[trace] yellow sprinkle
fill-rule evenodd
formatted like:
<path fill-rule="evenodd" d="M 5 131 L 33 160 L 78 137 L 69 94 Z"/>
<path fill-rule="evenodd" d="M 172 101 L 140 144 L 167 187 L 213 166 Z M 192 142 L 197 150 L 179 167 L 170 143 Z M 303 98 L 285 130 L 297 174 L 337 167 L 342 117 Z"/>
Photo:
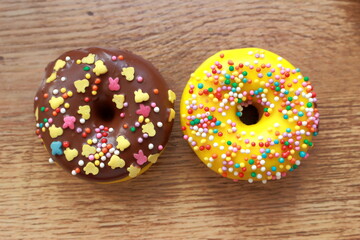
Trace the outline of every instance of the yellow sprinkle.
<path fill-rule="evenodd" d="M 296 125 L 295 128 L 295 130 L 300 130 L 300 126 Z"/>
<path fill-rule="evenodd" d="M 97 93 L 97 91 L 92 91 L 92 95 L 96 95 Z"/>
<path fill-rule="evenodd" d="M 280 164 L 282 165 L 279 165 L 279 168 L 282 169 L 284 168 L 284 165 Z"/>
<path fill-rule="evenodd" d="M 201 141 L 200 141 L 202 144 L 206 142 L 206 139 L 201 139 Z"/>
<path fill-rule="evenodd" d="M 66 88 L 62 88 L 60 89 L 61 93 L 65 93 L 66 92 Z"/>
<path fill-rule="evenodd" d="M 104 156 L 104 154 L 105 153 L 101 152 L 99 154 L 100 157 Z"/>
<path fill-rule="evenodd" d="M 272 155 L 273 154 L 275 153 L 275 149 L 273 149 L 270 151 Z"/>
<path fill-rule="evenodd" d="M 236 157 L 236 153 L 232 152 L 231 155 L 231 157 Z"/>
<path fill-rule="evenodd" d="M 245 163 L 243 162 L 241 162 L 240 165 L 241 168 L 245 167 Z"/>
<path fill-rule="evenodd" d="M 290 165 L 286 165 L 286 169 L 288 170 L 292 167 Z"/>
<path fill-rule="evenodd" d="M 213 130 L 211 129 L 209 129 L 209 134 L 212 134 L 213 132 Z"/>
<path fill-rule="evenodd" d="M 199 149 L 198 145 L 197 147 L 196 145 L 193 149 L 194 151 L 198 151 Z"/>
<path fill-rule="evenodd" d="M 296 152 L 292 149 L 291 151 L 290 149 L 290 153 L 293 154 Z"/>
<path fill-rule="evenodd" d="M 273 109 L 272 108 L 268 108 L 268 112 L 271 113 L 273 112 Z"/>
<path fill-rule="evenodd" d="M 65 103 L 64 106 L 65 108 L 69 108 L 70 106 L 70 104 L 69 103 Z"/>
<path fill-rule="evenodd" d="M 138 122 L 141 123 L 144 121 L 144 116 L 142 115 L 141 114 L 138 118 Z"/>
<path fill-rule="evenodd" d="M 70 98 L 71 97 L 73 96 L 73 92 L 72 91 L 68 91 L 67 94 Z"/>
<path fill-rule="evenodd" d="M 87 142 L 87 144 L 92 145 L 93 142 L 92 139 L 88 139 Z"/>
<path fill-rule="evenodd" d="M 99 154 L 97 153 L 94 155 L 95 159 L 99 159 Z"/>
<path fill-rule="evenodd" d="M 231 157 L 225 157 L 227 158 L 224 160 L 229 161 L 231 160 Z"/>
<path fill-rule="evenodd" d="M 221 175 L 223 172 L 224 171 L 220 168 L 219 167 L 218 171 Z"/>
<path fill-rule="evenodd" d="M 45 132 L 46 130 L 46 128 L 44 127 L 42 127 L 42 132 Z"/>
<path fill-rule="evenodd" d="M 86 79 L 90 79 L 91 77 L 90 73 L 86 73 L 85 76 Z"/>
<path fill-rule="evenodd" d="M 266 87 L 263 91 L 265 94 L 268 93 L 268 89 Z"/>
<path fill-rule="evenodd" d="M 76 61 L 77 64 L 81 64 L 81 60 L 79 59 L 77 60 Z"/>
<path fill-rule="evenodd" d="M 210 159 L 208 157 L 204 157 L 204 160 L 207 161 Z"/>
<path fill-rule="evenodd" d="M 97 166 L 99 166 L 100 162 L 99 160 L 95 160 L 94 164 Z"/>
<path fill-rule="evenodd" d="M 301 148 L 306 149 L 308 146 L 306 144 L 302 144 L 301 147 Z"/>

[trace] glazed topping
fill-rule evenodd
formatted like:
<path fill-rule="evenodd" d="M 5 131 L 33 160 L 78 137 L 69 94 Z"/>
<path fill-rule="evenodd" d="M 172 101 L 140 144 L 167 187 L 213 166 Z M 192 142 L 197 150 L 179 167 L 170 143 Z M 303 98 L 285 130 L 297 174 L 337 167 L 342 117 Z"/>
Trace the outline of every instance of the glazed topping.
<path fill-rule="evenodd" d="M 292 171 L 300 165 L 300 159 L 308 157 L 307 149 L 312 146 L 311 137 L 318 135 L 319 114 L 316 108 L 316 95 L 308 77 L 302 76 L 298 68 L 294 68 L 285 60 L 270 52 L 257 49 L 252 49 L 241 52 L 247 56 L 238 55 L 234 58 L 229 52 L 237 50 L 225 51 L 217 55 L 210 64 L 204 63 L 201 68 L 192 74 L 183 95 L 182 104 L 186 105 L 181 109 L 182 127 L 184 138 L 207 166 L 225 177 L 236 179 L 244 179 L 249 181 L 279 179 L 285 176 L 287 171 Z M 247 122 L 242 118 L 245 111 L 249 106 L 255 107 L 259 115 Z M 228 52 L 232 57 L 227 56 Z"/>
<path fill-rule="evenodd" d="M 166 83 L 158 71 L 147 61 L 131 52 L 111 49 L 90 48 L 71 51 L 63 54 L 55 61 L 48 65 L 43 82 L 36 95 L 35 100 L 36 134 L 43 139 L 45 146 L 52 156 L 49 161 L 58 163 L 73 174 L 98 181 L 112 181 L 136 177 L 147 164 L 154 163 L 167 142 L 173 124 L 174 112 L 173 108 L 175 97 L 173 91 L 169 90 Z"/>

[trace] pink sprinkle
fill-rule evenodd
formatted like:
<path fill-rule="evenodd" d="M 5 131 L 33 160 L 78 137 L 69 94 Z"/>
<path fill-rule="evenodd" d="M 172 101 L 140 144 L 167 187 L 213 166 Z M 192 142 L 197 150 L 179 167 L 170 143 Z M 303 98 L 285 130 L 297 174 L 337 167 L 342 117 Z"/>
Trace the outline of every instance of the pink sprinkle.
<path fill-rule="evenodd" d="M 126 102 L 122 105 L 124 105 L 124 107 L 128 107 L 128 102 Z"/>
<path fill-rule="evenodd" d="M 89 155 L 88 159 L 91 161 L 95 160 L 94 159 L 94 155 Z"/>
<path fill-rule="evenodd" d="M 163 146 L 161 145 L 159 145 L 158 148 L 158 150 L 161 150 L 159 151 L 163 150 Z"/>
<path fill-rule="evenodd" d="M 96 136 L 99 140 L 102 136 L 102 134 L 101 133 L 97 133 Z"/>
<path fill-rule="evenodd" d="M 143 140 L 140 136 L 138 139 L 139 144 L 140 143 L 144 142 L 143 141 Z"/>
<path fill-rule="evenodd" d="M 120 117 L 123 118 L 125 117 L 125 113 L 121 112 L 123 113 L 120 113 Z"/>
<path fill-rule="evenodd" d="M 112 56 L 112 59 L 111 57 L 112 61 L 116 61 L 117 57 L 116 56 Z"/>
<path fill-rule="evenodd" d="M 140 75 L 139 77 L 138 75 L 137 80 L 139 83 L 143 82 L 143 79 Z"/>
<path fill-rule="evenodd" d="M 109 83 L 108 87 L 110 91 L 116 91 L 120 90 L 119 79 L 118 77 L 114 79 L 110 77 L 109 78 Z"/>
<path fill-rule="evenodd" d="M 156 103 L 155 102 L 151 102 L 151 107 L 155 108 L 156 107 Z"/>
<path fill-rule="evenodd" d="M 74 129 L 75 125 L 74 127 L 74 124 L 76 120 L 77 119 L 73 116 L 65 116 L 63 120 L 64 120 L 64 123 L 62 127 L 65 129 L 66 128 Z"/>

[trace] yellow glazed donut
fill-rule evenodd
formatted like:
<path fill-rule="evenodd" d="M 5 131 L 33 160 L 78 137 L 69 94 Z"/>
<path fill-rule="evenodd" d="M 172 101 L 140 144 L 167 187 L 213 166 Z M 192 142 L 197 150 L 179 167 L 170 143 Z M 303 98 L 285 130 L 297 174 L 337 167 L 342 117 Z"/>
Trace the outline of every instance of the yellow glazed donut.
<path fill-rule="evenodd" d="M 265 183 L 269 180 L 279 179 L 286 176 L 287 172 L 295 170 L 300 164 L 301 160 L 308 157 L 308 149 L 313 146 L 312 137 L 318 134 L 319 115 L 316 105 L 316 96 L 308 77 L 301 76 L 300 70 L 281 57 L 269 51 L 257 48 L 240 49 L 220 51 L 206 60 L 191 76 L 183 92 L 181 103 L 181 122 L 184 138 L 189 144 L 198 156 L 209 168 L 225 177 L 235 180 L 261 181 Z"/>

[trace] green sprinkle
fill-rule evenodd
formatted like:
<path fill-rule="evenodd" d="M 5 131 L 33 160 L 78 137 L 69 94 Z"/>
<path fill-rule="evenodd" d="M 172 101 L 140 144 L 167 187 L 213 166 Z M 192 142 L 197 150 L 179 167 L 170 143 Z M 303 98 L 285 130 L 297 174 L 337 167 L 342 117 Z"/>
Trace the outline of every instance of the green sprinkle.
<path fill-rule="evenodd" d="M 43 118 L 45 119 L 43 120 L 45 123 L 49 121 L 48 120 L 47 118 Z"/>
<path fill-rule="evenodd" d="M 288 97 L 288 101 L 292 101 L 294 99 L 292 97 Z"/>
<path fill-rule="evenodd" d="M 251 159 L 248 161 L 250 165 L 254 164 L 254 160 L 252 159 Z"/>
<path fill-rule="evenodd" d="M 225 84 L 230 84 L 230 79 L 226 79 L 225 82 Z"/>
<path fill-rule="evenodd" d="M 280 91 L 282 89 L 280 87 L 276 87 L 275 89 L 276 91 Z"/>
<path fill-rule="evenodd" d="M 213 118 L 213 116 L 208 116 L 208 120 L 212 120 Z"/>
<path fill-rule="evenodd" d="M 131 132 L 135 132 L 136 130 L 136 128 L 135 127 L 131 127 L 130 130 Z"/>
<path fill-rule="evenodd" d="M 46 111 L 45 110 L 45 107 L 41 107 L 40 110 L 42 112 Z"/>
<path fill-rule="evenodd" d="M 309 77 L 304 77 L 304 81 L 309 81 Z"/>
<path fill-rule="evenodd" d="M 88 66 L 86 66 L 82 69 L 85 71 L 89 71 L 90 69 L 90 67 Z"/>
<path fill-rule="evenodd" d="M 256 177 L 256 173 L 254 172 L 252 172 L 251 175 L 252 177 Z"/>
<path fill-rule="evenodd" d="M 312 107 L 314 105 L 310 102 L 308 102 L 307 105 L 307 107 Z"/>
<path fill-rule="evenodd" d="M 229 69 L 230 71 L 234 71 L 234 66 L 230 66 Z"/>
<path fill-rule="evenodd" d="M 210 92 L 213 92 L 213 88 L 208 88 L 209 93 Z"/>
<path fill-rule="evenodd" d="M 227 145 L 231 145 L 233 143 L 231 141 L 227 141 Z"/>
<path fill-rule="evenodd" d="M 247 72 L 245 71 L 243 71 L 242 74 L 243 76 L 247 76 Z"/>

